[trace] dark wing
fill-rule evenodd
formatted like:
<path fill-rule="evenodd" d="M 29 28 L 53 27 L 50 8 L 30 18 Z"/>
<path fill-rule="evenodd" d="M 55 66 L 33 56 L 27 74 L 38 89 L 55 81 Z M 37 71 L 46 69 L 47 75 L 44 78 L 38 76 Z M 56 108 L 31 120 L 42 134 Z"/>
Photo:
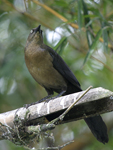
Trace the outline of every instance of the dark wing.
<path fill-rule="evenodd" d="M 73 85 L 77 87 L 81 90 L 80 85 L 80 84 L 70 69 L 64 61 L 53 49 L 48 46 L 46 47 L 53 59 L 53 65 L 56 70 L 69 82 Z"/>

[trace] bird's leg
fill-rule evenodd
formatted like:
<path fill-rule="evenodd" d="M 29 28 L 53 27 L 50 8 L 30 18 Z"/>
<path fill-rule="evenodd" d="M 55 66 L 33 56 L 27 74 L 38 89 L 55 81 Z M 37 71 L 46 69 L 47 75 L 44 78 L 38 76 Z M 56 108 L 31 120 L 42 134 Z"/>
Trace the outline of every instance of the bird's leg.
<path fill-rule="evenodd" d="M 37 103 L 35 104 L 40 103 L 44 101 L 49 99 L 47 98 L 49 98 L 54 94 L 49 94 L 51 95 L 48 95 L 40 100 L 34 103 Z"/>
<path fill-rule="evenodd" d="M 62 91 L 57 95 L 55 96 L 45 100 L 45 102 L 49 102 L 49 101 L 59 97 L 63 95 L 66 91 Z"/>
<path fill-rule="evenodd" d="M 40 100 L 36 102 L 34 102 L 30 104 L 25 104 L 23 107 L 27 108 L 31 106 L 42 102 L 46 100 L 48 100 L 48 98 L 50 98 L 53 94 L 49 95 L 48 95 Z"/>
<path fill-rule="evenodd" d="M 61 96 L 67 91 L 63 91 L 58 94 L 58 95 L 56 95 L 57 96 L 51 97 L 53 94 L 50 94 L 43 98 L 42 99 L 36 102 L 34 102 L 30 104 L 26 104 L 24 105 L 25 108 L 31 107 L 30 106 L 37 104 L 42 102 L 45 101 L 46 103 L 49 102 L 50 100 L 52 100 Z M 51 97 L 51 98 L 50 98 Z"/>

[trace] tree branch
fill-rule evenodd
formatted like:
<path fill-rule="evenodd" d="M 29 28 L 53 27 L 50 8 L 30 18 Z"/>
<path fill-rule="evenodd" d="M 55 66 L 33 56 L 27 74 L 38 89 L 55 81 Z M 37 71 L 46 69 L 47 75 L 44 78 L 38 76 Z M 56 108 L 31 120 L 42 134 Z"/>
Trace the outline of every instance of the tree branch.
<path fill-rule="evenodd" d="M 54 119 L 63 113 L 65 109 L 69 107 L 84 91 L 81 92 L 65 96 L 60 97 L 50 101 L 51 102 L 45 103 L 46 102 L 41 103 L 31 106 L 27 109 L 22 107 L 23 108 L 21 108 L 4 113 L 0 114 L 0 122 L 5 125 L 7 126 L 7 128 L 2 126 L 0 129 L 0 139 L 3 139 L 3 132 L 5 132 L 5 129 L 8 133 L 8 125 L 10 128 L 14 128 L 14 119 L 16 115 L 19 116 L 20 119 L 25 121 L 25 126 L 41 124 L 45 124 L 49 121 L 53 120 Z M 62 121 L 57 122 L 57 124 L 60 124 L 73 121 L 76 120 L 85 118 L 104 113 L 109 112 L 113 110 L 113 92 L 110 91 L 102 88 L 100 87 L 101 88 L 96 88 L 89 91 L 66 115 Z"/>

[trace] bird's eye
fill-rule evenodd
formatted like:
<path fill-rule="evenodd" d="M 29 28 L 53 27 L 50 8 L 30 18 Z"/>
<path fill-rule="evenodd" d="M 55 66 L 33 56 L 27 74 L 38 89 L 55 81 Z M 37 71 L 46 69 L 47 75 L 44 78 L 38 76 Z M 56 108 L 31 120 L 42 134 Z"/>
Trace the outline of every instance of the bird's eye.
<path fill-rule="evenodd" d="M 35 32 L 34 31 L 33 28 L 30 32 L 31 33 Z"/>

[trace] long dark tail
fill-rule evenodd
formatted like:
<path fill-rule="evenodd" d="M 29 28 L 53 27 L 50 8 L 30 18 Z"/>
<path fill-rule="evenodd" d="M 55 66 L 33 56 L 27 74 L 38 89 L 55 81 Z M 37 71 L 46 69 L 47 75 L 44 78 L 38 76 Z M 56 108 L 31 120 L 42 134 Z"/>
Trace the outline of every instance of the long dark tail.
<path fill-rule="evenodd" d="M 96 116 L 84 119 L 85 121 L 89 127 L 91 131 L 98 141 L 102 142 L 103 144 L 107 143 L 109 139 L 108 140 L 107 128 L 103 120 L 102 121 L 102 117 L 99 115 L 100 116 Z"/>

